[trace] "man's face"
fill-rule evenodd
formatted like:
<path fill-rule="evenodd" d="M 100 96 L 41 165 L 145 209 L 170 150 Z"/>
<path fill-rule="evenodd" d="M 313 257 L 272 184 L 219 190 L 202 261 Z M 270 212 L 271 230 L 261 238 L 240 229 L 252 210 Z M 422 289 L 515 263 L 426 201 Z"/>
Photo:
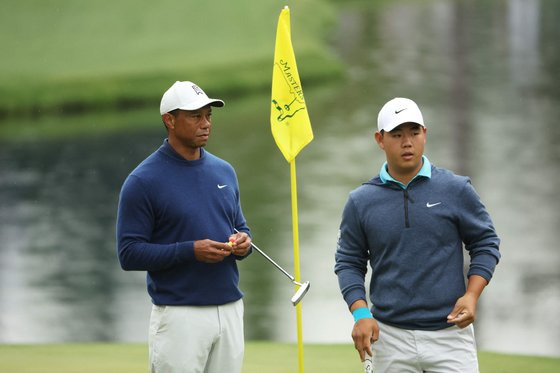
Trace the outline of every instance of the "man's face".
<path fill-rule="evenodd" d="M 404 123 L 391 131 L 382 133 L 376 132 L 375 137 L 377 142 L 381 149 L 385 150 L 390 175 L 400 181 L 397 177 L 411 178 L 415 176 L 422 166 L 422 158 L 426 141 L 426 128 L 416 123 Z"/>
<path fill-rule="evenodd" d="M 209 138 L 211 127 L 211 121 L 212 109 L 209 105 L 193 111 L 181 110 L 176 111 L 172 119 L 172 126 L 168 126 L 170 139 L 172 137 L 180 143 L 184 147 L 192 149 L 197 149 L 206 145 Z"/>

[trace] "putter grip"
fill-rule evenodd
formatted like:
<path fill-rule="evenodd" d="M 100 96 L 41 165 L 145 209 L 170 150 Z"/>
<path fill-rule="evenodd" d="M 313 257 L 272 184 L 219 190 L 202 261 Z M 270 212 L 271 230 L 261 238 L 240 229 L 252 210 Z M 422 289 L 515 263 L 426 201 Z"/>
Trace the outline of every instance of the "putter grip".
<path fill-rule="evenodd" d="M 364 363 L 364 372 L 367 373 L 373 373 L 373 357 L 367 353 L 366 352 Z"/>

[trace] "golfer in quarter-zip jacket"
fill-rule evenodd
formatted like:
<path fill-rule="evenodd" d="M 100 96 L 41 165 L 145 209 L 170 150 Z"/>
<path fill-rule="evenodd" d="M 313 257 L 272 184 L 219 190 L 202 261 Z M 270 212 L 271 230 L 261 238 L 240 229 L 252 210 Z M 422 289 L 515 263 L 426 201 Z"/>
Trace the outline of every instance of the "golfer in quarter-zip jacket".
<path fill-rule="evenodd" d="M 478 365 L 472 324 L 476 315 L 476 305 L 481 292 L 490 280 L 500 257 L 499 240 L 489 215 L 469 179 L 433 165 L 423 153 L 426 139 L 426 129 L 420 110 L 411 99 L 395 98 L 387 103 L 380 111 L 375 139 L 387 158 L 378 175 L 351 192 L 343 212 L 335 260 L 335 269 L 342 294 L 355 319 L 352 335 L 361 359 L 373 354 L 373 368 L 376 373 L 410 371 L 478 372 Z M 371 309 L 368 308 L 364 281 L 368 262 L 371 268 L 370 295 Z M 466 285 L 463 269 L 463 244 L 470 257 Z"/>

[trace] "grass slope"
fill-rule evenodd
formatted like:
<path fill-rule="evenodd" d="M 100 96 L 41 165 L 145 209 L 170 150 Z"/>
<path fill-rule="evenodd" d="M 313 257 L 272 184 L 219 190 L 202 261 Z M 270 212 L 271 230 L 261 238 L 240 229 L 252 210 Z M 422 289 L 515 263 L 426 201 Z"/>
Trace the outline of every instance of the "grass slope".
<path fill-rule="evenodd" d="M 147 347 L 143 344 L 51 344 L 47 345 L 0 345 L 0 372 L 34 373 L 107 372 L 127 373 L 147 371 Z M 290 373 L 298 371 L 297 348 L 296 344 L 289 344 L 251 341 L 247 345 L 243 373 Z M 326 345 L 322 344 L 304 345 L 304 361 L 305 371 L 309 373 L 329 373 L 361 372 L 362 367 L 351 344 Z M 479 352 L 480 372 L 495 373 L 517 372 L 532 373 L 555 373 L 560 371 L 560 358 L 556 358 L 510 355 L 485 352 Z"/>
<path fill-rule="evenodd" d="M 277 21 L 282 7 L 287 4 L 291 9 L 293 43 L 303 81 L 307 83 L 340 73 L 340 68 L 326 48 L 325 36 L 334 19 L 334 10 L 328 2 L 319 0 L 266 0 L 216 0 L 209 2 L 193 0 L 98 0 L 89 2 L 69 0 L 5 0 L 0 15 L 0 44 L 3 48 L 3 55 L 0 61 L 0 117 L 24 113 L 65 112 L 80 112 L 87 109 L 141 106 L 158 102 L 163 91 L 175 80 L 192 80 L 215 94 L 269 90 Z"/>

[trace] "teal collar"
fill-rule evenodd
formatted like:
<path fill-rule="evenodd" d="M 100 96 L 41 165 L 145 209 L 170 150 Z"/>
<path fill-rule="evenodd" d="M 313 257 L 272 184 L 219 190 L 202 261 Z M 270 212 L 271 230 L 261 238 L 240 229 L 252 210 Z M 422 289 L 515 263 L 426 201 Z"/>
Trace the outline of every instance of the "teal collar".
<path fill-rule="evenodd" d="M 412 179 L 408 184 L 404 184 L 396 180 L 388 173 L 387 168 L 387 161 L 382 166 L 379 174 L 380 178 L 383 183 L 392 182 L 398 184 L 401 188 L 406 189 L 411 182 L 418 177 L 422 177 L 431 178 L 431 164 L 427 157 L 423 155 L 422 157 L 423 163 L 422 167 L 416 175 Z"/>

